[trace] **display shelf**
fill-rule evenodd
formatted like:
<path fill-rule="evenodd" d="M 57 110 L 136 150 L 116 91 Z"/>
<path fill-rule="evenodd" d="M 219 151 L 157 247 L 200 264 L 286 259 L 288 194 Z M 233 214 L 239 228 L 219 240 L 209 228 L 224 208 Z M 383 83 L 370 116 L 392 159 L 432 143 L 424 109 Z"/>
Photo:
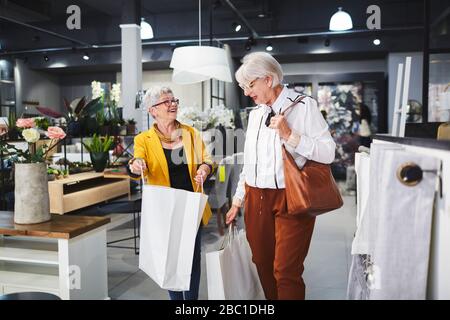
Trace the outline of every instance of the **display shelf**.
<path fill-rule="evenodd" d="M 59 284 L 58 267 L 48 267 L 31 264 L 27 264 L 16 262 L 1 262 L 0 264 L 0 285 L 8 287 L 20 287 L 29 289 L 39 289 L 42 291 L 59 291 Z"/>
<path fill-rule="evenodd" d="M 48 265 L 58 265 L 58 249 L 56 241 L 43 241 L 37 237 L 34 241 L 23 237 L 6 237 L 3 239 L 0 238 L 0 261 L 18 261 Z"/>
<path fill-rule="evenodd" d="M 32 263 L 36 263 L 50 265 L 58 265 L 58 256 L 57 252 L 50 251 L 29 249 L 23 248 L 24 249 L 16 248 L 10 248 L 6 247 L 2 248 L 0 246 L 0 260 L 5 261 L 18 261 Z"/>
<path fill-rule="evenodd" d="M 46 292 L 54 294 L 64 299 L 108 299 L 107 278 L 106 233 L 106 224 L 110 222 L 109 218 L 95 217 L 65 216 L 53 215 L 49 222 L 33 225 L 18 225 L 13 223 L 13 212 L 0 211 L 0 294 L 23 292 Z"/>

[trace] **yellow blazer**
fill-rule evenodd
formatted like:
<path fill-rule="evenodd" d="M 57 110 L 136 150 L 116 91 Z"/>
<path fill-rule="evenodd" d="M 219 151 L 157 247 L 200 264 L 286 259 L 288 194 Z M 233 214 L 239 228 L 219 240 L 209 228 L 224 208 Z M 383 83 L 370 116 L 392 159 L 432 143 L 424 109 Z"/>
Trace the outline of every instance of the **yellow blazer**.
<path fill-rule="evenodd" d="M 161 142 L 153 127 L 147 131 L 141 133 L 134 138 L 134 157 L 144 159 L 148 168 L 144 173 L 148 184 L 170 187 L 170 182 L 168 166 L 162 146 Z M 195 128 L 181 124 L 182 134 L 182 141 L 193 188 L 194 191 L 198 188 L 194 178 L 200 164 L 205 163 L 210 164 L 214 171 L 215 165 L 210 156 L 206 150 L 205 145 L 199 133 Z M 209 204 L 207 203 L 202 217 L 203 225 L 207 225 L 212 214 Z"/>

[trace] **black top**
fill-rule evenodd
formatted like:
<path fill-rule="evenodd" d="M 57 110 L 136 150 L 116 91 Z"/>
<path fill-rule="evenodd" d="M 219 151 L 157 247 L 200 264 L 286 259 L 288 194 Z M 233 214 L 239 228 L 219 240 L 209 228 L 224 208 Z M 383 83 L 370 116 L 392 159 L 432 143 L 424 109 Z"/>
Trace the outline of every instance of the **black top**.
<path fill-rule="evenodd" d="M 167 149 L 163 148 L 165 156 L 167 161 L 170 181 L 171 188 L 182 189 L 188 191 L 194 191 L 191 180 L 186 158 L 184 154 L 184 149 L 185 148 L 181 147 L 176 149 Z"/>

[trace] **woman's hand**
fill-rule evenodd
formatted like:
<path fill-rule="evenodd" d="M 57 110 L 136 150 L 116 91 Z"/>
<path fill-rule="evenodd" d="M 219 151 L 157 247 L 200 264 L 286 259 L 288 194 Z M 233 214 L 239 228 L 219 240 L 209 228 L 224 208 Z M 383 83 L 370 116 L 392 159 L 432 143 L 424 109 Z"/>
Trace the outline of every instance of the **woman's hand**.
<path fill-rule="evenodd" d="M 130 164 L 130 171 L 134 174 L 141 175 L 141 171 L 142 172 L 146 171 L 147 167 L 145 162 L 143 159 L 137 158 Z"/>
<path fill-rule="evenodd" d="M 205 182 L 210 170 L 208 166 L 206 165 L 201 165 L 197 171 L 194 179 L 196 182 L 196 183 L 200 185 Z"/>
<path fill-rule="evenodd" d="M 239 207 L 235 206 L 237 205 L 232 205 L 232 206 L 229 210 L 226 215 L 226 223 L 227 225 L 234 221 L 239 211 Z"/>
<path fill-rule="evenodd" d="M 280 137 L 285 140 L 288 140 L 292 132 L 292 130 L 290 129 L 286 119 L 283 115 L 276 115 L 271 118 L 269 128 L 275 129 L 277 130 Z"/>

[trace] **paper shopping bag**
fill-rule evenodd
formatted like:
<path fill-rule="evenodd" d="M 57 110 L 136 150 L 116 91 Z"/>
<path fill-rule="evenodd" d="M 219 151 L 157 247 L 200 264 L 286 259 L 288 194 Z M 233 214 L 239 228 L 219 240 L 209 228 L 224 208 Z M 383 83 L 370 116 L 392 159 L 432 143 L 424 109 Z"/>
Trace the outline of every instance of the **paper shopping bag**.
<path fill-rule="evenodd" d="M 206 253 L 207 284 L 209 300 L 261 300 L 265 299 L 256 268 L 251 259 L 251 251 L 246 238 L 245 231 L 243 229 L 238 233 L 234 232 L 234 234 L 223 249 Z"/>
<path fill-rule="evenodd" d="M 149 185 L 144 185 L 142 199 L 139 267 L 162 288 L 174 291 L 189 291 L 195 240 L 208 197 L 204 194 L 166 187 Z"/>

